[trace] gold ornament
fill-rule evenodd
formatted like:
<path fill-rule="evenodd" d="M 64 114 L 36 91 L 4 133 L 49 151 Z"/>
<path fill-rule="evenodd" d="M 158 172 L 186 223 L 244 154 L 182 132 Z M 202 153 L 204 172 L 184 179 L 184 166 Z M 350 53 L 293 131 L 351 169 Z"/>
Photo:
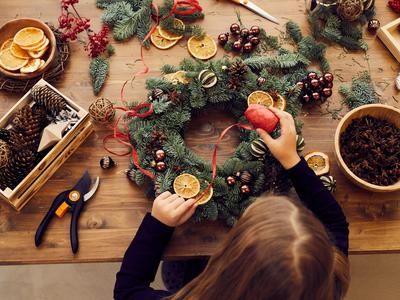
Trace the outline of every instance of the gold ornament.
<path fill-rule="evenodd" d="M 93 120 L 94 121 L 98 123 L 108 123 L 114 120 L 115 115 L 115 111 L 112 102 L 106 98 L 97 98 L 90 106 L 89 109 L 89 114 L 90 116 Z"/>

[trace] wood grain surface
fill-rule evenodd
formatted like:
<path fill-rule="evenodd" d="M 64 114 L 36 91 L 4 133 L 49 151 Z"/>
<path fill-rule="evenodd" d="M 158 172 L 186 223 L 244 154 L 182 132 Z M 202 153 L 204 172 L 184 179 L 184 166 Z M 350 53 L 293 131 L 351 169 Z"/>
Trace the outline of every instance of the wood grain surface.
<path fill-rule="evenodd" d="M 144 197 L 141 189 L 128 181 L 122 171 L 129 166 L 128 157 L 116 157 L 118 167 L 108 171 L 101 170 L 97 162 L 106 154 L 102 146 L 102 139 L 107 132 L 106 127 L 96 127 L 95 132 L 50 179 L 24 209 L 18 214 L 5 204 L 0 203 L 0 264 L 84 262 L 95 261 L 120 261 L 145 213 L 150 209 L 152 201 Z M 301 113 L 304 124 L 304 136 L 307 144 L 305 151 L 318 150 L 328 153 L 333 160 L 333 139 L 338 120 L 334 119 L 328 111 L 340 107 L 341 98 L 336 91 L 340 83 L 349 83 L 357 71 L 370 70 L 378 93 L 382 96 L 383 102 L 399 107 L 399 96 L 394 86 L 394 79 L 399 70 L 398 64 L 379 39 L 366 33 L 370 49 L 366 56 L 364 52 L 349 53 L 337 45 L 331 45 L 328 50 L 328 57 L 335 75 L 335 91 L 329 106 L 316 107 Z M 337 178 L 338 188 L 336 195 L 350 221 L 350 253 L 383 252 L 400 252 L 400 193 L 376 194 L 365 191 L 351 184 L 340 172 L 335 162 L 332 162 L 332 174 Z M 303 0 L 253 0 L 272 14 L 280 18 L 282 25 L 275 25 L 228 1 L 201 0 L 207 17 L 200 24 L 215 38 L 219 33 L 227 31 L 231 23 L 236 21 L 235 9 L 239 9 L 243 22 L 249 26 L 259 24 L 270 34 L 280 35 L 284 22 L 291 19 L 301 24 L 304 31 L 308 31 Z M 101 186 L 95 198 L 90 200 L 79 221 L 80 251 L 74 257 L 70 251 L 69 231 L 70 218 L 56 219 L 49 227 L 42 246 L 37 250 L 34 245 L 34 235 L 37 227 L 55 196 L 61 191 L 72 186 L 87 168 L 93 176 L 101 176 Z M 184 226 L 177 229 L 165 255 L 166 259 L 211 254 L 229 229 L 216 222 Z M 72 43 L 71 48 L 71 58 L 64 76 L 55 86 L 86 109 L 94 99 L 88 74 L 89 58 L 78 43 Z M 101 95 L 117 101 L 122 83 L 143 66 L 137 61 L 140 52 L 138 40 L 134 39 L 123 43 L 113 42 L 117 53 L 112 57 L 110 76 Z M 204 158 L 210 159 L 213 142 L 224 127 L 233 121 L 232 117 L 220 112 L 213 112 L 194 119 L 186 130 L 185 139 L 188 145 Z M 0 2 L 0 24 L 15 18 L 32 17 L 56 23 L 59 13 L 58 0 L 14 0 Z M 157 76 L 161 65 L 165 63 L 177 64 L 183 57 L 190 57 L 182 40 L 178 45 L 166 52 L 153 48 L 145 52 L 145 58 L 151 70 L 149 76 Z M 91 18 L 96 30 L 100 25 L 101 10 L 95 7 L 94 0 L 81 0 L 78 8 L 82 15 Z M 144 83 L 147 75 L 136 79 L 126 90 L 127 99 L 144 100 L 146 93 Z M 219 162 L 231 156 L 238 142 L 237 134 L 232 132 L 221 146 Z M 6 113 L 21 96 L 0 91 L 0 115 Z M 384 25 L 397 17 L 386 6 L 386 1 L 376 1 L 379 21 Z M 223 51 L 219 48 L 218 57 L 224 55 Z M 346 113 L 344 109 L 339 112 L 339 117 Z M 121 147 L 113 145 L 116 150 Z"/>

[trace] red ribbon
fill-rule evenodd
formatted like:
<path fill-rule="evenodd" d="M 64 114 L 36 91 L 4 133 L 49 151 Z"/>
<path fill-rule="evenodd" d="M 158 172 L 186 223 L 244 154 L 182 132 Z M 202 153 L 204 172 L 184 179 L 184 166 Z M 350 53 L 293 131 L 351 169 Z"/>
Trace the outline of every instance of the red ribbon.
<path fill-rule="evenodd" d="M 236 124 L 231 125 L 224 129 L 217 140 L 215 145 L 214 148 L 212 158 L 212 176 L 211 181 L 207 187 L 200 195 L 195 198 L 200 199 L 209 191 L 209 190 L 212 186 L 216 176 L 217 170 L 217 149 L 218 145 L 222 140 L 226 134 L 229 130 L 235 127 L 240 127 L 244 129 L 251 130 L 255 130 L 255 128 L 249 125 L 244 124 L 240 123 L 236 123 Z"/>
<path fill-rule="evenodd" d="M 117 110 L 121 110 L 125 112 L 125 114 L 118 117 L 113 127 L 113 134 L 108 135 L 104 137 L 103 141 L 103 145 L 106 151 L 117 156 L 125 156 L 131 154 L 132 160 L 135 166 L 144 174 L 154 180 L 156 178 L 154 174 L 145 169 L 140 166 L 139 158 L 136 150 L 134 146 L 130 143 L 129 130 L 126 119 L 124 120 L 125 134 L 118 131 L 118 124 L 123 116 L 144 118 L 151 115 L 155 111 L 151 103 L 146 102 L 138 105 L 131 109 L 124 107 L 113 107 Z M 118 142 L 131 148 L 131 150 L 125 153 L 117 153 L 107 148 L 106 144 L 109 139 L 114 139 Z M 145 107 L 149 107 L 148 111 L 142 113 L 138 113 L 138 110 Z"/>

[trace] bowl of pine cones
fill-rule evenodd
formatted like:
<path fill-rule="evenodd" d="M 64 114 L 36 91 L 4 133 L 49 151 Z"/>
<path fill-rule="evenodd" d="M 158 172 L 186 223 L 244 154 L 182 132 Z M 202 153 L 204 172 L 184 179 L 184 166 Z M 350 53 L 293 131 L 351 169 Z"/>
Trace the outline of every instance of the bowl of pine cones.
<path fill-rule="evenodd" d="M 48 25 L 41 21 L 36 19 L 16 19 L 8 22 L 0 27 L 0 73 L 7 77 L 22 80 L 34 78 L 39 76 L 45 72 L 53 62 L 56 56 L 56 39 L 54 34 Z"/>

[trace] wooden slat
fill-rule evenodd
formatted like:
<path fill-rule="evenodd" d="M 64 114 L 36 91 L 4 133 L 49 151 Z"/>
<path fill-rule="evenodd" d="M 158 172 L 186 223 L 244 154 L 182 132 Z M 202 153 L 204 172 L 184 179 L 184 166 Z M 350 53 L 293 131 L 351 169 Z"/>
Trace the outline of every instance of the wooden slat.
<path fill-rule="evenodd" d="M 47 263 L 102 261 L 120 261 L 136 231 L 145 212 L 150 210 L 152 201 L 144 197 L 141 189 L 128 181 L 122 171 L 130 165 L 127 157 L 115 157 L 119 167 L 108 171 L 101 170 L 98 165 L 100 158 L 106 154 L 102 145 L 102 139 L 107 132 L 106 127 L 96 126 L 95 131 L 51 178 L 19 214 L 6 205 L 0 204 L 0 264 Z M 384 194 L 369 193 L 351 184 L 340 172 L 333 160 L 332 173 L 338 180 L 337 198 L 342 205 L 350 223 L 350 249 L 352 253 L 381 252 L 400 252 L 400 193 Z M 365 69 L 370 71 L 377 89 L 384 102 L 399 107 L 399 96 L 394 87 L 394 79 L 398 71 L 397 62 L 377 37 L 364 33 L 369 45 L 368 60 L 363 52 L 347 52 L 335 44 L 328 48 L 327 55 L 336 78 L 334 92 L 330 105 L 331 109 L 340 107 L 341 98 L 336 91 L 341 82 L 349 83 L 354 75 Z M 72 186 L 79 178 L 87 168 L 93 177 L 99 175 L 102 181 L 98 195 L 87 204 L 79 222 L 80 251 L 76 256 L 72 256 L 69 243 L 69 218 L 55 219 L 44 238 L 45 242 L 40 249 L 35 249 L 33 240 L 36 229 L 55 196 L 61 191 Z M 215 223 L 189 224 L 177 230 L 165 254 L 167 258 L 175 258 L 211 254 L 228 229 L 223 224 Z M 204 0 L 200 2 L 205 9 L 206 17 L 201 24 L 209 34 L 215 37 L 220 33 L 227 31 L 231 23 L 236 20 L 235 9 L 239 9 L 244 23 L 250 25 L 260 24 L 270 34 L 278 35 L 282 27 L 264 20 L 252 13 L 227 1 Z M 94 101 L 87 69 L 90 60 L 77 42 L 71 45 L 71 58 L 63 78 L 54 86 L 85 109 Z M 303 111 L 301 118 L 304 122 L 305 152 L 317 149 L 328 153 L 334 161 L 333 138 L 338 121 L 332 119 L 324 105 Z M 110 76 L 101 94 L 117 102 L 122 83 L 143 66 L 135 60 L 140 56 L 139 42 L 135 39 L 123 43 L 112 41 L 117 53 L 111 58 Z M 206 159 L 211 159 L 212 143 L 224 127 L 232 122 L 232 117 L 220 112 L 212 112 L 212 117 L 201 116 L 193 120 L 186 131 L 185 139 L 189 147 Z M 38 17 L 43 20 L 57 22 L 59 1 L 47 0 L 29 1 L 25 0 L 0 1 L 0 24 L 16 17 Z M 304 1 L 285 0 L 253 1 L 275 16 L 280 16 L 283 24 L 287 19 L 292 19 L 308 31 L 304 9 Z M 162 51 L 152 48 L 145 52 L 145 59 L 151 70 L 148 76 L 156 76 L 160 74 L 159 68 L 163 63 L 178 64 L 183 57 L 189 57 L 183 41 L 170 50 Z M 100 28 L 99 19 L 102 11 L 96 8 L 93 0 L 81 0 L 78 8 L 83 15 L 92 19 L 96 29 Z M 126 99 L 144 100 L 147 93 L 144 86 L 146 75 L 137 79 L 126 90 Z M 220 146 L 219 164 L 230 156 L 238 143 L 237 134 L 233 131 Z M 387 8 L 385 1 L 376 1 L 379 21 L 384 25 L 395 19 L 396 15 Z M 21 96 L 0 92 L 0 115 L 5 114 Z M 225 54 L 220 49 L 216 57 L 221 57 Z M 116 150 L 125 148 L 115 145 Z"/>

